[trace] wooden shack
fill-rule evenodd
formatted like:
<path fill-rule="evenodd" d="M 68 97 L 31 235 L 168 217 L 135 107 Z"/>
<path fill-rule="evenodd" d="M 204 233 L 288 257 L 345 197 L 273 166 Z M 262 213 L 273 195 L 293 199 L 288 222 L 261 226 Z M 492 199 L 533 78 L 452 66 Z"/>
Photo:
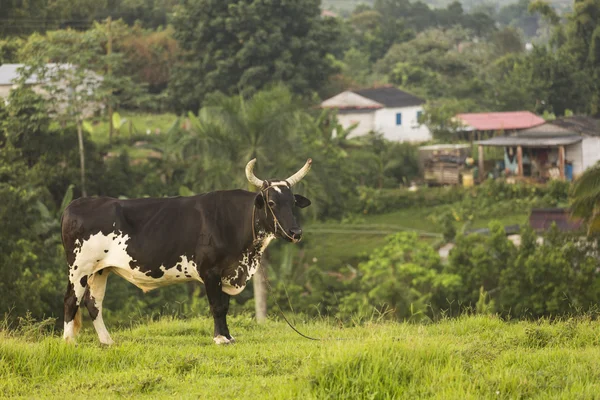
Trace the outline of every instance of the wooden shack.
<path fill-rule="evenodd" d="M 465 160 L 470 156 L 471 150 L 471 146 L 467 144 L 440 144 L 436 145 L 424 146 L 419 148 L 419 163 L 424 181 L 429 184 L 436 185 L 457 185 L 462 183 L 462 174 L 465 169 Z"/>

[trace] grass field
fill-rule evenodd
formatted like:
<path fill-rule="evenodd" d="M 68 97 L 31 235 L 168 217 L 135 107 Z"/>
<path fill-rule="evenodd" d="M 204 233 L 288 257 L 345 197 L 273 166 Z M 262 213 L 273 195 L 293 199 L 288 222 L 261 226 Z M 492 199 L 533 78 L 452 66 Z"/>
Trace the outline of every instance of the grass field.
<path fill-rule="evenodd" d="M 86 328 L 77 346 L 67 345 L 58 337 L 0 333 L 0 396 L 11 398 L 149 398 L 322 399 L 512 399 L 523 398 L 546 399 L 595 399 L 600 391 L 600 322 L 582 319 L 553 323 L 543 321 L 507 323 L 495 317 L 479 316 L 448 320 L 429 325 L 386 323 L 371 323 L 355 328 L 322 322 L 298 323 L 298 328 L 310 335 L 322 337 L 324 341 L 309 341 L 298 336 L 283 323 L 271 321 L 257 326 L 249 316 L 231 318 L 230 325 L 238 343 L 223 347 L 212 344 L 212 323 L 207 317 L 184 321 L 167 319 L 113 332 L 117 344 L 109 348 L 100 346 L 91 328 Z"/>
<path fill-rule="evenodd" d="M 386 236 L 402 230 L 412 230 L 422 233 L 422 239 L 432 243 L 441 239 L 442 227 L 431 220 L 429 216 L 436 214 L 436 207 L 430 208 L 412 208 L 400 210 L 391 213 L 364 216 L 363 220 L 359 223 L 354 224 L 324 223 L 308 223 L 303 228 L 305 232 L 306 254 L 309 259 L 316 258 L 320 261 L 319 264 L 328 268 L 332 266 L 352 263 L 363 254 L 367 254 L 384 245 Z M 530 210 L 519 209 L 511 215 L 494 218 L 505 225 L 526 224 Z M 486 227 L 493 218 L 481 218 L 473 221 L 468 228 L 479 228 Z"/>

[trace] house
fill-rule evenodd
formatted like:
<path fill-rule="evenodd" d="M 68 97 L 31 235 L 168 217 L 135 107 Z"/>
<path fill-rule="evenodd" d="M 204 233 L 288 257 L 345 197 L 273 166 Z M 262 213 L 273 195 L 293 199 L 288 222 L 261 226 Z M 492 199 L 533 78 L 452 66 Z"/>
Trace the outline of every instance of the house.
<path fill-rule="evenodd" d="M 571 216 L 570 210 L 563 208 L 532 208 L 529 220 L 529 224 L 535 231 L 544 231 L 549 230 L 554 223 L 558 229 L 563 232 L 576 231 L 582 228 L 583 222 L 580 218 L 575 218 Z"/>
<path fill-rule="evenodd" d="M 364 135 L 372 131 L 382 133 L 385 138 L 391 141 L 408 142 L 422 142 L 430 140 L 432 137 L 430 132 L 426 126 L 418 123 L 423 110 L 424 100 L 391 86 L 381 87 L 357 90 L 348 90 L 326 100 L 321 103 L 321 108 L 338 109 L 338 121 L 345 129 L 357 123 L 357 126 L 348 137 L 354 137 Z"/>
<path fill-rule="evenodd" d="M 540 125 L 544 123 L 544 119 L 528 111 L 518 111 L 514 112 L 497 112 L 475 113 L 465 113 L 457 114 L 452 121 L 459 127 L 457 134 L 458 138 L 471 141 L 485 139 L 493 136 L 500 132 L 507 134 L 513 133 Z"/>
<path fill-rule="evenodd" d="M 18 69 L 22 67 L 22 64 L 4 64 L 0 66 L 0 98 L 8 98 L 9 95 L 12 89 L 18 87 L 16 82 L 19 77 Z M 39 92 L 39 85 L 37 81 L 37 77 L 33 76 L 26 81 L 27 85 L 32 85 L 34 91 Z"/>
<path fill-rule="evenodd" d="M 20 71 L 24 66 L 24 64 L 4 64 L 0 66 L 0 98 L 7 99 L 11 91 L 18 86 L 18 82 L 20 75 Z M 59 110 L 67 103 L 67 97 L 72 95 L 74 91 L 80 93 L 84 91 L 91 93 L 101 84 L 103 77 L 92 71 L 87 71 L 85 78 L 85 84 L 74 89 L 70 88 L 66 88 L 66 83 L 59 84 L 58 86 L 65 90 L 59 95 L 64 98 L 57 102 Z M 49 96 L 42 87 L 42 81 L 33 73 L 26 81 L 25 84 L 33 89 L 37 93 L 43 96 Z M 49 63 L 45 65 L 47 66 L 49 76 L 57 71 L 64 74 L 70 72 L 74 67 L 69 64 L 59 64 Z M 97 111 L 103 109 L 103 104 L 99 102 L 94 102 L 86 105 L 84 114 L 89 116 L 93 114 Z"/>
<path fill-rule="evenodd" d="M 588 168 L 600 161 L 600 121 L 590 117 L 578 116 L 574 117 L 565 117 L 530 128 L 484 140 L 478 142 L 480 155 L 479 162 L 482 170 L 483 154 L 482 147 L 487 146 L 504 148 L 504 170 L 511 174 L 522 177 L 530 177 L 543 181 L 556 178 L 571 180 L 576 178 Z"/>

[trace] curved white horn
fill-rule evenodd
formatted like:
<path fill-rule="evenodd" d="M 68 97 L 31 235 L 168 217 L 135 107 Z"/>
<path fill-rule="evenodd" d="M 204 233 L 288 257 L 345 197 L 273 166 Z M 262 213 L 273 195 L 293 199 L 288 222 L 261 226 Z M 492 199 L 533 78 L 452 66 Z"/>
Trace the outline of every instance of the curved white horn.
<path fill-rule="evenodd" d="M 310 170 L 312 162 L 312 159 L 309 158 L 306 162 L 304 166 L 297 172 L 286 180 L 289 183 L 290 187 L 293 186 L 305 177 L 309 170 Z"/>
<path fill-rule="evenodd" d="M 258 179 L 254 174 L 253 172 L 254 166 L 256 162 L 256 158 L 255 158 L 248 162 L 245 169 L 246 176 L 249 182 L 254 185 L 260 188 L 263 184 L 263 180 Z"/>

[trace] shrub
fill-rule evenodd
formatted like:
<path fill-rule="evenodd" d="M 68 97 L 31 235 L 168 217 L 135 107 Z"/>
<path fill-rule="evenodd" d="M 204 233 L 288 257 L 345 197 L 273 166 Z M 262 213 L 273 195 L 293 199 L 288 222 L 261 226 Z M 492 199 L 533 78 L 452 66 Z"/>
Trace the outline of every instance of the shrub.
<path fill-rule="evenodd" d="M 443 273 L 440 258 L 433 248 L 419 239 L 415 233 L 402 232 L 389 237 L 386 245 L 373 253 L 367 261 L 359 264 L 359 290 L 342 299 L 340 307 L 340 317 L 347 317 L 353 314 L 368 315 L 375 309 L 382 313 L 387 313 L 397 319 L 419 319 L 433 317 L 432 313 L 441 309 L 445 303 L 445 291 L 456 290 L 460 283 L 460 279 L 457 275 Z"/>

